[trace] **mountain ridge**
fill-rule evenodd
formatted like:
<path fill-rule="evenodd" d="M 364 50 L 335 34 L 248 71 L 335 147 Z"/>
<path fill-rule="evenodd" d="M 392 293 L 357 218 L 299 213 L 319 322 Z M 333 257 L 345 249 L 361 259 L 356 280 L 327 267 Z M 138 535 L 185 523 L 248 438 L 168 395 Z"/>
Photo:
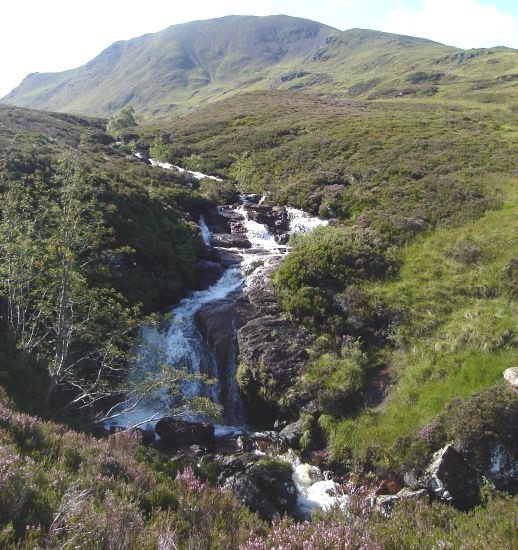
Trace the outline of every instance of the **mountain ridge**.
<path fill-rule="evenodd" d="M 229 16 L 174 25 L 161 31 L 114 43 L 85 65 L 59 73 L 33 73 L 27 76 L 19 86 L 1 100 L 5 103 L 24 107 L 96 116 L 108 116 L 130 103 L 148 118 L 166 116 L 175 111 L 187 111 L 202 103 L 247 91 L 271 88 L 304 90 L 314 94 L 333 94 L 357 97 L 387 85 L 393 75 L 404 72 L 410 52 L 417 69 L 445 56 L 463 51 L 425 39 L 362 29 L 339 30 L 317 22 L 283 15 L 261 17 L 255 16 Z"/>

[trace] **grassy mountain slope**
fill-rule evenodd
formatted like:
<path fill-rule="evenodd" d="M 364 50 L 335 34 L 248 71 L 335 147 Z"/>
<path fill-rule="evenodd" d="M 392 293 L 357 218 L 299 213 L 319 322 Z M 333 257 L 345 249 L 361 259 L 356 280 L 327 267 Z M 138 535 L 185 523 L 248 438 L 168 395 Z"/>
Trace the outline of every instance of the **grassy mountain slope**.
<path fill-rule="evenodd" d="M 174 112 L 185 112 L 206 103 L 252 90 L 277 89 L 344 98 L 358 97 L 368 99 L 403 98 L 458 98 L 486 102 L 501 102 L 511 95 L 518 84 L 518 52 L 505 48 L 460 50 L 423 39 L 358 29 L 343 32 L 315 22 L 286 16 L 253 17 L 249 16 L 229 16 L 222 18 L 176 25 L 160 32 L 113 44 L 97 57 L 82 67 L 61 73 L 29 75 L 20 85 L 3 99 L 5 103 L 34 108 L 100 116 L 107 116 L 129 104 L 146 118 L 163 118 Z"/>
<path fill-rule="evenodd" d="M 513 365 L 516 348 L 516 256 L 516 190 L 518 186 L 517 111 L 512 93 L 506 103 L 419 100 L 347 101 L 319 99 L 303 94 L 278 90 L 253 92 L 229 99 L 162 125 L 141 127 L 143 141 L 160 131 L 169 143 L 171 159 L 180 164 L 202 158 L 205 169 L 225 176 L 232 172 L 232 163 L 245 152 L 252 169 L 242 186 L 268 193 L 270 202 L 297 206 L 333 219 L 333 225 L 298 241 L 277 276 L 278 291 L 288 313 L 323 339 L 312 352 L 307 374 L 293 384 L 313 393 L 322 408 L 321 426 L 339 459 L 371 457 L 379 465 L 410 463 L 422 449 L 412 438 L 457 397 L 469 402 L 472 392 L 485 392 L 500 381 L 503 370 Z M 348 405 L 345 398 L 354 352 L 340 351 L 343 334 L 359 338 L 367 358 L 364 382 L 375 381 L 379 370 L 389 368 L 392 385 L 387 400 L 378 408 L 371 407 L 367 396 L 362 406 Z M 369 253 L 379 266 L 384 253 L 396 268 L 369 274 Z M 360 257 L 350 259 L 357 241 L 346 240 L 354 234 L 371 236 Z"/>

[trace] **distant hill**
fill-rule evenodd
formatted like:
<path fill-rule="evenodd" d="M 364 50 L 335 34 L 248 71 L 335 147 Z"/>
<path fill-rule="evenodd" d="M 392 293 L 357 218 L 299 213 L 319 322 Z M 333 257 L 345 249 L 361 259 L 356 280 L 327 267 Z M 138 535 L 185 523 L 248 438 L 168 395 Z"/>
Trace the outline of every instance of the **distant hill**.
<path fill-rule="evenodd" d="M 296 90 L 329 97 L 373 99 L 425 97 L 467 98 L 485 102 L 499 102 L 499 95 L 518 85 L 518 51 L 505 48 L 461 50 L 423 39 L 368 30 L 354 29 L 343 32 L 317 22 L 282 15 L 265 17 L 232 16 L 172 26 L 163 31 L 115 43 L 83 67 L 59 73 L 36 73 L 30 75 L 1 101 L 18 106 L 96 116 L 107 116 L 130 104 L 147 118 L 164 118 L 172 112 L 186 112 L 199 105 L 245 92 L 267 89 Z"/>

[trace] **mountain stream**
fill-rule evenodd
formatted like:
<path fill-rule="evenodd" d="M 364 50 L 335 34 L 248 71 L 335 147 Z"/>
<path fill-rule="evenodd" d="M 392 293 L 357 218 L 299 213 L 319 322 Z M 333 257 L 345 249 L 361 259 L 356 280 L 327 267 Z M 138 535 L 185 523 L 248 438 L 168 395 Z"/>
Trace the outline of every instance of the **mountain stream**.
<path fill-rule="evenodd" d="M 218 364 L 213 351 L 196 326 L 195 315 L 203 307 L 238 294 L 253 286 L 273 262 L 289 253 L 287 244 L 280 244 L 267 226 L 251 219 L 247 207 L 249 203 L 244 195 L 241 206 L 231 208 L 231 213 L 241 220 L 243 235 L 251 244 L 250 248 L 225 247 L 225 253 L 230 253 L 238 260 L 224 270 L 219 279 L 207 289 L 192 292 L 171 310 L 171 319 L 163 322 L 161 327 L 142 327 L 138 354 L 129 376 L 135 382 L 150 378 L 156 381 L 161 388 L 153 394 L 125 404 L 105 425 L 125 428 L 135 426 L 151 429 L 161 417 L 180 413 L 185 418 L 200 419 L 199 413 L 194 413 L 187 409 L 179 410 L 177 400 L 168 389 L 168 371 L 176 369 L 189 373 L 189 379 L 179 382 L 180 394 L 188 398 L 205 397 L 221 405 L 224 412 L 224 421 L 215 425 L 215 436 L 233 435 L 250 433 L 249 428 L 245 425 L 240 396 L 236 380 L 237 353 L 233 354 L 225 373 L 218 372 Z M 294 468 L 293 479 L 298 492 L 297 508 L 300 516 L 307 517 L 314 508 L 326 508 L 334 504 L 341 504 L 344 498 L 334 481 L 325 479 L 318 468 L 302 463 L 292 451 L 278 457 L 290 462 Z M 298 209 L 286 208 L 290 235 L 307 232 L 319 226 L 326 225 L 327 221 L 315 218 Z M 202 215 L 199 220 L 200 232 L 205 245 L 217 248 L 205 219 Z M 151 162 L 166 169 L 176 168 L 170 164 Z M 255 198 L 255 206 L 259 206 L 265 198 Z M 193 173 L 194 177 L 207 177 L 202 174 Z"/>

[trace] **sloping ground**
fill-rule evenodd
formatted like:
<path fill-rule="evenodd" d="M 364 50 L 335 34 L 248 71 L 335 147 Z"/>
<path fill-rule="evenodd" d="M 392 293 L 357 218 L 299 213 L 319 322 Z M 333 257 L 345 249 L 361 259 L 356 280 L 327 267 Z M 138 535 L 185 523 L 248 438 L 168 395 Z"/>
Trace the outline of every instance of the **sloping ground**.
<path fill-rule="evenodd" d="M 196 271 L 196 252 L 198 245 L 198 226 L 191 222 L 190 212 L 207 203 L 206 199 L 190 189 L 186 180 L 177 174 L 149 166 L 130 156 L 129 152 L 113 146 L 113 138 L 104 132 L 106 121 L 82 118 L 64 114 L 48 113 L 0 105 L 0 143 L 3 178 L 22 178 L 30 185 L 42 178 L 47 185 L 51 181 L 54 163 L 68 152 L 90 169 L 95 176 L 100 193 L 106 220 L 111 232 L 111 243 L 104 243 L 113 248 L 127 248 L 120 258 L 120 271 L 113 282 L 133 304 L 140 302 L 146 312 L 160 310 L 181 298 L 189 286 L 193 284 Z"/>
<path fill-rule="evenodd" d="M 513 364 L 516 348 L 516 260 L 518 253 L 516 218 L 517 161 L 516 121 L 518 113 L 512 101 L 498 105 L 468 105 L 462 102 L 331 101 L 277 91 L 246 94 L 237 99 L 227 100 L 160 127 L 169 141 L 170 154 L 178 163 L 199 155 L 207 168 L 223 174 L 232 173 L 231 163 L 246 152 L 251 168 L 242 186 L 268 191 L 270 201 L 294 205 L 336 219 L 330 227 L 293 244 L 293 251 L 276 279 L 286 310 L 322 338 L 312 356 L 307 376 L 293 383 L 313 391 L 320 407 L 320 424 L 340 461 L 367 459 L 367 468 L 401 467 L 423 461 L 444 439 L 423 442 L 416 435 L 436 417 L 455 407 L 455 397 L 469 410 L 473 392 L 490 402 L 490 388 L 501 385 L 502 372 Z M 338 403 L 359 367 L 365 369 L 365 378 L 380 365 L 389 365 L 395 381 L 386 403 L 376 411 L 355 409 L 356 402 Z M 397 268 L 371 274 L 364 254 L 354 258 L 339 246 L 355 243 L 354 235 L 372 237 L 367 251 L 387 253 Z M 361 339 L 368 361 L 362 358 L 352 371 L 356 350 L 339 350 L 345 333 Z M 477 435 L 480 417 L 474 413 L 470 437 Z M 150 127 L 142 129 L 144 140 L 155 131 Z M 454 438 L 458 424 L 448 432 Z M 489 407 L 487 417 L 498 414 Z"/>
<path fill-rule="evenodd" d="M 360 29 L 340 31 L 316 22 L 285 16 L 254 17 L 246 16 L 230 16 L 222 18 L 176 25 L 163 31 L 114 44 L 84 66 L 61 73 L 32 74 L 2 100 L 7 103 L 25 107 L 101 116 L 107 116 L 130 104 L 146 118 L 165 119 L 174 112 L 186 112 L 207 103 L 253 90 L 278 89 L 343 98 L 383 99 L 392 98 L 425 98 L 429 101 L 442 98 L 460 98 L 477 102 L 500 103 L 516 92 L 518 81 L 518 52 L 505 48 L 461 50 L 423 39 Z"/>

